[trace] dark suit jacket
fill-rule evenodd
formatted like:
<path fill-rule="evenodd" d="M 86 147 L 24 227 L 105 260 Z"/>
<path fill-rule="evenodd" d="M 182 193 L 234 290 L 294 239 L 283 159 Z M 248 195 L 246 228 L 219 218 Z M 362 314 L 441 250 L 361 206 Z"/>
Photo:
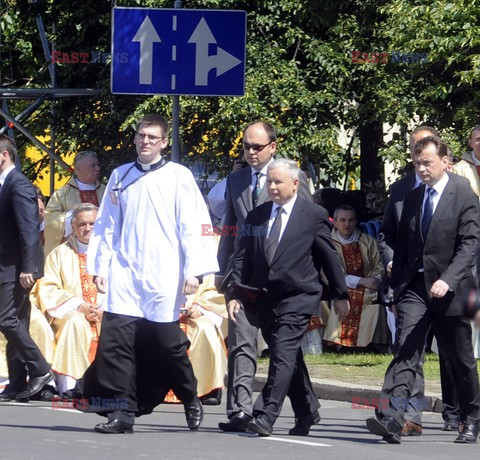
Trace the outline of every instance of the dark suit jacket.
<path fill-rule="evenodd" d="M 415 173 L 411 173 L 395 182 L 391 187 L 390 196 L 386 206 L 380 230 L 377 236 L 379 251 L 385 268 L 393 259 L 393 249 L 402 213 L 404 197 L 412 190 L 415 184 Z"/>
<path fill-rule="evenodd" d="M 238 227 L 240 230 L 245 223 L 246 215 L 253 209 L 251 183 L 251 167 L 246 167 L 239 171 L 229 174 L 227 178 L 226 191 L 226 206 L 224 216 L 222 220 L 222 226 L 227 227 Z M 235 251 L 238 247 L 239 239 L 235 239 L 235 233 L 230 231 L 228 235 L 223 235 L 220 240 L 218 253 L 219 271 L 219 276 L 224 276 L 228 274 L 233 267 L 233 261 L 232 257 Z M 307 177 L 302 171 L 300 175 L 299 195 L 306 199 L 312 200 L 308 187 Z M 270 201 L 266 185 L 262 189 L 257 203 L 257 207 L 266 202 Z"/>
<path fill-rule="evenodd" d="M 251 225 L 252 235 L 241 236 L 239 249 L 234 258 L 234 267 L 227 297 L 229 299 L 237 298 L 248 304 L 249 300 L 238 286 L 246 286 L 267 294 L 259 297 L 256 308 L 266 303 L 277 315 L 292 312 L 312 314 L 316 311 L 322 289 L 319 273 L 323 270 L 329 282 L 329 286 L 332 297 L 338 299 L 348 298 L 341 261 L 337 252 L 332 243 L 326 210 L 319 206 L 298 196 L 270 267 L 265 257 L 264 247 L 270 214 L 273 204 L 269 202 L 257 207 L 249 213 L 245 223 Z"/>
<path fill-rule="evenodd" d="M 450 316 L 463 314 L 464 308 L 465 293 L 476 286 L 472 268 L 480 236 L 480 208 L 478 198 L 465 182 L 458 180 L 458 176 L 449 174 L 449 180 L 435 211 L 425 241 L 421 234 L 421 219 L 425 186 L 418 187 L 407 194 L 404 201 L 402 215 L 395 244 L 391 285 L 394 290 L 394 302 L 398 300 L 423 264 L 426 290 L 429 292 L 433 283 L 440 279 L 449 285 L 450 291 L 441 299 L 432 299 L 432 304 L 438 313 Z"/>
<path fill-rule="evenodd" d="M 28 179 L 14 168 L 8 175 L 0 191 L 0 282 L 18 282 L 18 278 L 21 272 L 31 273 L 37 278 L 43 276 L 43 252 L 40 241 L 39 220 L 39 215 L 36 192 Z"/>

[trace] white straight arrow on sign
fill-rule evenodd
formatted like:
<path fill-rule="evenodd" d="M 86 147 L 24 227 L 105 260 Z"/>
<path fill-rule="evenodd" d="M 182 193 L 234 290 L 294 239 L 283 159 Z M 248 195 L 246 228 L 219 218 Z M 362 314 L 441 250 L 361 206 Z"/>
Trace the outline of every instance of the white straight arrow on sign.
<path fill-rule="evenodd" d="M 139 84 L 151 84 L 153 75 L 153 43 L 160 43 L 161 40 L 150 19 L 147 15 L 136 33 L 132 41 L 140 43 L 139 75 Z"/>
<path fill-rule="evenodd" d="M 202 17 L 187 43 L 194 43 L 196 46 L 195 86 L 208 86 L 208 74 L 211 69 L 216 68 L 216 76 L 219 76 L 233 68 L 242 62 L 234 56 L 217 46 L 217 54 L 209 56 L 208 52 L 209 44 L 216 44 L 217 42 L 208 25 L 204 18 Z"/>

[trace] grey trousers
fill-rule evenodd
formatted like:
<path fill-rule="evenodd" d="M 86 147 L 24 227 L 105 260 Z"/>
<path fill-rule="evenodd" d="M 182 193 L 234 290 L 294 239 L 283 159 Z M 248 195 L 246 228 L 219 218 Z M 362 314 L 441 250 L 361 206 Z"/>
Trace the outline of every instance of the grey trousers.
<path fill-rule="evenodd" d="M 253 403 L 252 397 L 253 393 L 253 385 L 256 368 L 258 332 L 258 321 L 255 313 L 245 309 L 243 304 L 236 316 L 236 321 L 234 322 L 229 319 L 228 324 L 228 375 L 226 408 L 228 417 L 238 412 L 242 411 L 251 416 Z"/>

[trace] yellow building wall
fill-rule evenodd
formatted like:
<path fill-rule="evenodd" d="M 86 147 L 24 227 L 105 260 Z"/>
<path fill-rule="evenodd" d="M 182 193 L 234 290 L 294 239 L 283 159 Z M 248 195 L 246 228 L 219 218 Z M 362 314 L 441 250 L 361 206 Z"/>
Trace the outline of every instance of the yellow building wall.
<path fill-rule="evenodd" d="M 45 196 L 50 196 L 50 167 L 48 164 L 46 167 L 40 170 L 36 180 L 32 183 L 40 188 L 40 189 Z M 36 147 L 30 146 L 25 149 L 25 156 L 33 162 L 37 162 L 48 156 L 47 154 Z M 54 187 L 55 190 L 65 185 L 72 175 L 63 173 L 61 174 L 56 173 Z M 74 154 L 68 153 L 59 156 L 71 167 L 73 164 Z M 39 140 L 48 146 L 50 141 L 49 137 L 39 137 Z"/>

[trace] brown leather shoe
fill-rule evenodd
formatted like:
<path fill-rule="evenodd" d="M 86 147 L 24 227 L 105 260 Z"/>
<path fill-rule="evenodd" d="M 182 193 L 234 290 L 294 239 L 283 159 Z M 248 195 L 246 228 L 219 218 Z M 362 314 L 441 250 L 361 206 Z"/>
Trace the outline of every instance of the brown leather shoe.
<path fill-rule="evenodd" d="M 401 434 L 401 436 L 421 436 L 423 430 L 422 426 L 411 421 L 406 420 L 404 423 L 403 428 Z"/>

